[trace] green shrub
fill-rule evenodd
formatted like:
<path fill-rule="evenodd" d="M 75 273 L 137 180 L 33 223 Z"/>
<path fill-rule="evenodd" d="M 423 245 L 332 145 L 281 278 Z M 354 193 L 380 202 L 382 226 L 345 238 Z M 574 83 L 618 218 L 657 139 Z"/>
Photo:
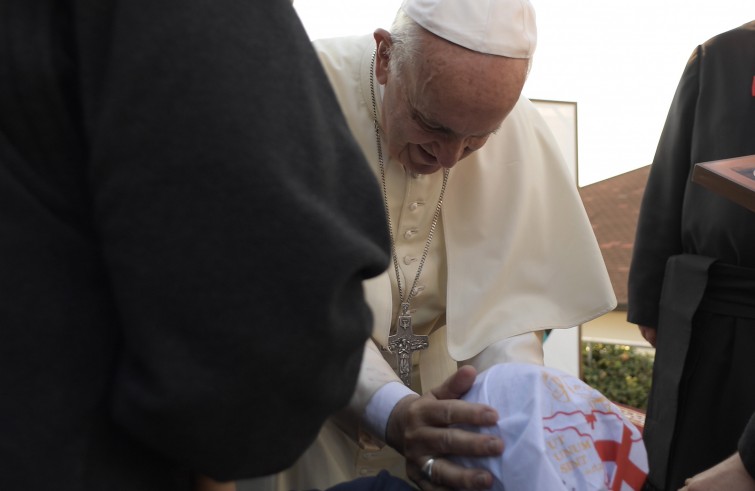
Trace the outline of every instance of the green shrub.
<path fill-rule="evenodd" d="M 582 354 L 584 381 L 601 392 L 608 398 L 614 402 L 645 410 L 651 384 L 653 359 L 650 355 L 638 352 L 634 347 L 619 345 L 595 343 L 585 343 Z"/>

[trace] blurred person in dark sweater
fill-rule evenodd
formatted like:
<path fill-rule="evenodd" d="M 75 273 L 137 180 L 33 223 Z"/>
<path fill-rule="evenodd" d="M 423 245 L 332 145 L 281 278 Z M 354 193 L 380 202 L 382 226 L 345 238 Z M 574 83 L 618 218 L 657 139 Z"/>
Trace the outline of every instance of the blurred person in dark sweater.
<path fill-rule="evenodd" d="M 7 1 L 0 3 L 0 397 L 0 488 L 10 490 L 189 490 L 197 474 L 228 480 L 271 473 L 289 466 L 313 440 L 326 417 L 349 401 L 373 320 L 363 297 L 362 281 L 387 269 L 389 244 L 378 185 L 349 132 L 326 77 L 290 2 L 170 1 Z"/>

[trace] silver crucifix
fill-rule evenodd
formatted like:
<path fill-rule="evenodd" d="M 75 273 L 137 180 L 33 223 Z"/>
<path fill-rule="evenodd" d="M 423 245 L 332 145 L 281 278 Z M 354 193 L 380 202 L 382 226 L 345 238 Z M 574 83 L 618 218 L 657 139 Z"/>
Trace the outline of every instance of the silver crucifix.
<path fill-rule="evenodd" d="M 399 371 L 399 376 L 406 386 L 411 386 L 412 356 L 412 352 L 428 348 L 429 344 L 427 335 L 417 335 L 413 334 L 411 316 L 408 311 L 409 307 L 409 303 L 402 303 L 402 312 L 398 317 L 398 326 L 395 334 L 389 336 L 388 351 L 397 355 Z"/>

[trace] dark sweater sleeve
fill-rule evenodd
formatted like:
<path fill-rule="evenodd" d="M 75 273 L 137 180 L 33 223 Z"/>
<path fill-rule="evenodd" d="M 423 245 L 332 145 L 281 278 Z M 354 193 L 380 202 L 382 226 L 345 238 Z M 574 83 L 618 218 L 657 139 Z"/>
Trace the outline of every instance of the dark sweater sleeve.
<path fill-rule="evenodd" d="M 670 256 L 681 253 L 682 249 L 681 241 L 682 213 L 685 189 L 692 164 L 691 159 L 692 137 L 696 103 L 699 90 L 699 61 L 699 47 L 690 59 L 680 80 L 665 123 L 653 161 L 642 201 L 628 280 L 628 322 L 657 328 L 659 303 L 666 263 Z"/>
<path fill-rule="evenodd" d="M 77 30 L 78 61 L 95 235 L 99 237 L 122 329 L 122 351 L 117 362 L 112 406 L 115 420 L 135 439 L 194 470 L 225 480 L 271 473 L 289 465 L 315 437 L 325 417 L 348 402 L 358 375 L 363 346 L 371 331 L 371 315 L 363 297 L 361 281 L 382 272 L 388 263 L 386 230 L 377 184 L 348 130 L 329 85 L 289 1 L 240 2 L 222 1 L 134 1 L 124 2 L 78 2 L 73 24 Z"/>

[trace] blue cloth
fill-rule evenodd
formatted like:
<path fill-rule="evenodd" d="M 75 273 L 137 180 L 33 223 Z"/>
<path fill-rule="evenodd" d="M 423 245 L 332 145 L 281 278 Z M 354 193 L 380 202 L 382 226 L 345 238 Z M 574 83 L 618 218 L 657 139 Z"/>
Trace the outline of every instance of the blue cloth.
<path fill-rule="evenodd" d="M 396 477 L 392 476 L 386 471 L 382 471 L 376 476 L 360 478 L 348 482 L 342 483 L 327 489 L 326 491 L 416 491 L 416 489 L 406 482 Z"/>

